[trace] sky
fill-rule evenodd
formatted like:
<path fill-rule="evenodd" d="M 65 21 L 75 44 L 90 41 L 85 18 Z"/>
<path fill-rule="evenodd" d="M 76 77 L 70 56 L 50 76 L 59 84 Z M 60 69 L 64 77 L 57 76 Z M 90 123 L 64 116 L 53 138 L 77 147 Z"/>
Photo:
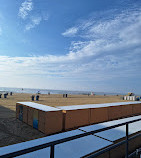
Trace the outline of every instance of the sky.
<path fill-rule="evenodd" d="M 122 93 L 133 92 L 141 95 L 141 0 L 66 0 L 0 0 L 0 87 L 13 87 L 49 89 L 70 90 L 77 90 L 101 92 L 117 92 Z"/>

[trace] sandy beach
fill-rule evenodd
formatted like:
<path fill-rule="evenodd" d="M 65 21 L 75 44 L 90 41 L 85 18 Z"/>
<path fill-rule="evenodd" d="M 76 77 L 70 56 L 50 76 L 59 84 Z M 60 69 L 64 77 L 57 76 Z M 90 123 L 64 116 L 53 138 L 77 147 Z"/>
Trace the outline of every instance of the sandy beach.
<path fill-rule="evenodd" d="M 31 95 L 33 94 L 22 94 L 24 93 L 17 94 L 16 93 L 11 96 L 9 95 L 8 94 L 7 98 L 0 98 L 0 147 L 25 141 L 26 141 L 42 137 L 46 135 L 36 130 L 24 123 L 19 121 L 15 117 L 16 106 L 16 102 L 32 101 L 31 100 Z M 96 95 L 95 96 L 89 95 L 91 96 L 85 95 L 68 95 L 68 97 L 63 99 L 63 95 L 59 94 L 53 94 L 49 95 L 45 94 L 40 94 L 40 96 L 39 101 L 35 101 L 35 102 L 46 105 L 53 106 L 62 106 L 77 105 L 88 104 L 107 103 L 118 102 L 122 102 L 125 100 L 122 100 L 122 96 L 112 96 L 108 95 L 104 96 Z"/>

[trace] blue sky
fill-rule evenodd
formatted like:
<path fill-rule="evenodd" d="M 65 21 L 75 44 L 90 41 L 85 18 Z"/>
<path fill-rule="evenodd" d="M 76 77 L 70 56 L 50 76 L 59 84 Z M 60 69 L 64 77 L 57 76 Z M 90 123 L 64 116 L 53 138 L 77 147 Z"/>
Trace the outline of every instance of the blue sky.
<path fill-rule="evenodd" d="M 82 90 L 113 92 L 119 92 L 124 93 L 131 91 L 141 94 L 141 12 L 141 0 L 94 0 L 59 0 L 61 1 L 53 0 L 1 0 L 0 9 L 0 87 L 46 88 L 51 89 Z"/>

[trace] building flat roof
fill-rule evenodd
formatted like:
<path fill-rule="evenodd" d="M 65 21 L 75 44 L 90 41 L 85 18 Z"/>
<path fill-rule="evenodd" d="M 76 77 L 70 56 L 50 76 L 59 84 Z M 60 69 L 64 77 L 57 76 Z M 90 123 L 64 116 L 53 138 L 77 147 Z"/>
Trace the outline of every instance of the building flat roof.
<path fill-rule="evenodd" d="M 94 104 L 78 105 L 63 106 L 59 106 L 53 107 L 45 105 L 32 102 L 16 102 L 20 104 L 21 104 L 37 109 L 44 111 L 53 111 L 68 110 L 75 110 L 82 109 L 97 108 L 105 107 L 116 106 L 122 105 L 137 104 L 141 104 L 141 101 L 136 101 L 134 102 L 122 102 L 110 103 L 98 104 Z"/>
<path fill-rule="evenodd" d="M 17 102 L 17 103 L 28 106 L 29 107 L 30 107 L 40 110 L 47 112 L 50 111 L 58 111 L 62 110 L 54 107 L 53 107 L 45 105 L 32 102 Z"/>
<path fill-rule="evenodd" d="M 97 104 L 91 104 L 81 105 L 77 105 L 63 106 L 56 106 L 56 108 L 63 110 L 75 110 L 82 109 L 97 108 L 105 107 L 116 106 L 122 105 L 137 104 L 141 104 L 141 101 L 136 101 L 132 102 L 119 102 L 111 103 Z"/>

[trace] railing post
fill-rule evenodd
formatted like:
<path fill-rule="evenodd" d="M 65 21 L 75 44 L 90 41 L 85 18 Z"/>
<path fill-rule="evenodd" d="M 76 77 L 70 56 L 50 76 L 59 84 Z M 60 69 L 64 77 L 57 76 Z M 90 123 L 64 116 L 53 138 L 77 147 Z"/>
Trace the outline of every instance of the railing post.
<path fill-rule="evenodd" d="M 54 158 L 54 145 L 51 145 L 50 148 L 50 158 Z"/>
<path fill-rule="evenodd" d="M 126 158 L 128 158 L 128 142 L 129 130 L 128 132 L 129 128 L 128 123 L 126 125 Z"/>

